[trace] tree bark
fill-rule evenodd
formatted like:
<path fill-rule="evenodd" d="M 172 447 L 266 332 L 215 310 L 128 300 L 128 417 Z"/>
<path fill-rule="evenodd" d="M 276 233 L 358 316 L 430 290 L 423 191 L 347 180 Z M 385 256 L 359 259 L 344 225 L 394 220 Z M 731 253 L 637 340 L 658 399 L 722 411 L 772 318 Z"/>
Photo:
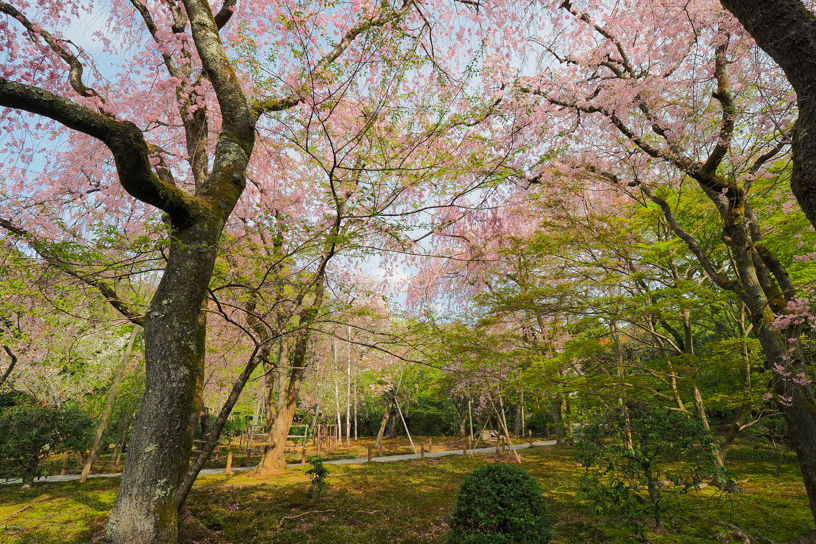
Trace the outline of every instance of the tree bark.
<path fill-rule="evenodd" d="M 396 405 L 397 404 L 393 403 L 390 408 L 388 424 L 387 429 L 387 438 L 392 440 L 396 439 L 397 435 L 396 431 L 397 419 L 397 412 Z"/>
<path fill-rule="evenodd" d="M 793 166 L 791 177 L 791 187 L 802 209 L 812 224 L 816 227 L 816 18 L 800 0 L 721 0 L 722 5 L 736 17 L 758 44 L 783 70 L 797 94 L 798 115 L 792 140 Z"/>
<path fill-rule="evenodd" d="M 778 404 L 785 417 L 800 467 L 812 514 L 816 520 L 816 401 L 812 390 L 796 383 L 793 379 L 797 373 L 804 373 L 805 367 L 798 354 L 788 351 L 786 335 L 775 325 L 775 316 L 768 296 L 780 291 L 765 287 L 757 274 L 756 263 L 761 261 L 752 240 L 746 217 L 747 204 L 744 191 L 740 186 L 729 186 L 728 191 L 728 206 L 723 208 L 717 194 L 707 194 L 720 210 L 723 223 L 723 238 L 730 248 L 739 282 L 725 283 L 706 267 L 706 271 L 718 285 L 725 285 L 737 295 L 746 307 L 756 336 L 762 346 L 766 369 L 772 372 L 774 389 Z M 670 212 L 662 201 L 650 195 L 653 201 L 660 203 L 665 215 L 670 219 Z M 691 247 L 686 233 L 682 233 L 687 239 L 687 243 Z"/>
<path fill-rule="evenodd" d="M 395 410 L 392 392 L 386 392 L 385 396 L 386 402 L 386 407 L 377 435 L 375 443 L 375 448 L 380 448 L 382 445 L 383 436 L 387 425 L 392 416 L 392 412 Z"/>
<path fill-rule="evenodd" d="M 297 405 L 298 398 L 307 362 L 307 353 L 310 336 L 308 328 L 303 327 L 297 335 L 294 348 L 291 357 L 288 383 L 277 405 L 277 414 L 270 426 L 267 442 L 263 456 L 255 470 L 255 474 L 263 476 L 278 473 L 286 467 L 284 453 L 287 437 L 289 433 Z"/>
<path fill-rule="evenodd" d="M 551 411 L 553 419 L 553 425 L 555 429 L 557 444 L 564 444 L 565 435 L 562 416 L 562 400 L 558 397 L 551 398 Z"/>
<path fill-rule="evenodd" d="M 175 542 L 177 537 L 176 491 L 187 471 L 192 443 L 192 437 L 201 407 L 197 390 L 202 387 L 205 346 L 206 318 L 201 310 L 215 260 L 215 251 L 222 223 L 203 222 L 177 233 L 171 248 L 166 270 L 145 317 L 146 388 L 132 433 L 118 497 L 108 525 L 108 537 L 115 543 Z"/>

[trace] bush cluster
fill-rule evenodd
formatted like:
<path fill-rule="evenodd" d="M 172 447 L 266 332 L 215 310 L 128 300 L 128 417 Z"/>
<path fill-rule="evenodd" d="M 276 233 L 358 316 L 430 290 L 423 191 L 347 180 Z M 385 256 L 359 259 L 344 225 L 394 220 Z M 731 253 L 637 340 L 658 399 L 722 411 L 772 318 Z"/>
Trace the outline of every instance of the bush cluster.
<path fill-rule="evenodd" d="M 13 391 L 0 394 L 0 477 L 22 477 L 24 485 L 31 484 L 37 474 L 40 459 L 49 454 L 71 451 L 83 453 L 89 448 L 93 431 L 93 421 L 77 406 L 67 405 L 58 408 L 40 401 L 24 393 Z"/>

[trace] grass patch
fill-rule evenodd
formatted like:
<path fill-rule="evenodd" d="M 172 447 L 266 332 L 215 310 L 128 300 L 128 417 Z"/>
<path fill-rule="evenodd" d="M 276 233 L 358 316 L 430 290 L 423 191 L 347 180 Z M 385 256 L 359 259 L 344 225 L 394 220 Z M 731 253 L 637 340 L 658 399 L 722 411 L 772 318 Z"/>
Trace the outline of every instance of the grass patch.
<path fill-rule="evenodd" d="M 243 472 L 233 476 L 216 475 L 201 477 L 187 501 L 190 509 L 215 535 L 210 541 L 229 543 L 391 543 L 441 543 L 448 529 L 446 521 L 463 477 L 484 463 L 511 461 L 509 453 L 499 455 L 455 456 L 412 461 L 330 466 L 329 485 L 317 501 L 310 502 L 309 480 L 300 466 L 281 477 L 261 480 Z M 742 443 L 729 452 L 729 465 L 743 489 L 739 494 L 723 497 L 710 487 L 684 497 L 685 514 L 667 534 L 651 537 L 652 543 L 684 543 L 739 542 L 717 520 L 730 523 L 777 541 L 793 540 L 814 527 L 795 457 L 786 454 L 776 475 L 778 455 L 769 449 Z M 85 543 L 100 539 L 117 491 L 118 479 L 95 479 L 86 483 L 42 484 L 24 492 L 9 486 L 0 486 L 0 541 L 12 544 Z M 583 470 L 574 460 L 572 447 L 541 447 L 523 451 L 523 465 L 540 483 L 553 514 L 554 543 L 632 543 L 633 539 L 616 521 L 595 516 L 591 506 L 577 497 L 578 481 Z"/>

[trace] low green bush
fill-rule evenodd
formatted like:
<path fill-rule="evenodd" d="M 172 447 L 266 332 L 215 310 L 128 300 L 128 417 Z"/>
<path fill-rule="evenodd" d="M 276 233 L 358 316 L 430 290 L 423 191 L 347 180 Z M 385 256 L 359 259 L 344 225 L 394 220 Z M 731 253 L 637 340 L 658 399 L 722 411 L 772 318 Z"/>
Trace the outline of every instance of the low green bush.
<path fill-rule="evenodd" d="M 50 454 L 72 451 L 82 454 L 89 448 L 93 431 L 93 423 L 87 415 L 76 406 L 66 405 L 59 408 L 46 404 L 24 393 L 13 391 L 0 395 L 0 477 L 22 477 L 24 485 L 30 485 L 37 474 L 40 460 Z"/>
<path fill-rule="evenodd" d="M 552 536 L 549 510 L 538 483 L 529 473 L 514 464 L 491 464 L 480 468 L 469 475 L 462 484 L 449 522 L 451 529 L 445 540 L 445 544 L 548 544 Z"/>

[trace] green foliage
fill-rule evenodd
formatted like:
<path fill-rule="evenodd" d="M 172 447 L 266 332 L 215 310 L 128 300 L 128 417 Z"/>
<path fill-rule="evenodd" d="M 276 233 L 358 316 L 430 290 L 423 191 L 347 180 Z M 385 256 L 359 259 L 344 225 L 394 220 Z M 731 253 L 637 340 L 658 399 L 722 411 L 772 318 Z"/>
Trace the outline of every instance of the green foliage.
<path fill-rule="evenodd" d="M 645 521 L 651 518 L 657 531 L 662 531 L 666 519 L 674 521 L 680 509 L 679 496 L 699 488 L 704 479 L 711 478 L 723 488 L 730 488 L 728 477 L 716 462 L 715 451 L 711 436 L 698 421 L 684 413 L 651 407 L 644 403 L 630 400 L 625 405 L 599 413 L 593 422 L 582 429 L 583 440 L 579 444 L 577 458 L 586 467 L 581 482 L 581 496 L 592 501 L 597 513 L 619 515 L 624 519 L 627 527 L 639 538 L 646 539 Z"/>
<path fill-rule="evenodd" d="M 410 413 L 405 416 L 411 433 L 419 435 L 447 435 L 455 433 L 458 426 L 457 415 L 450 402 L 434 398 L 428 394 L 420 394 L 416 400 L 416 405 L 411 406 Z"/>
<path fill-rule="evenodd" d="M 117 392 L 105 433 L 101 444 L 115 443 L 120 440 L 123 430 L 127 435 L 138 411 L 144 391 L 144 375 L 141 371 L 125 376 Z M 106 396 L 100 395 L 100 400 L 106 400 Z"/>
<path fill-rule="evenodd" d="M 528 429 L 532 431 L 535 434 L 543 434 L 547 432 L 548 426 L 553 425 L 551 414 L 548 413 L 542 410 L 535 410 L 528 419 L 526 424 Z"/>
<path fill-rule="evenodd" d="M 329 473 L 328 469 L 323 464 L 321 456 L 316 456 L 309 459 L 309 461 L 312 466 L 306 473 L 311 479 L 311 490 L 312 500 L 317 499 L 328 484 L 327 480 Z"/>
<path fill-rule="evenodd" d="M 69 405 L 58 408 L 48 405 L 22 393 L 11 392 L 0 394 L 0 477 L 23 477 L 24 483 L 30 483 L 36 475 L 40 459 L 49 454 L 71 451 L 84 452 L 89 447 L 93 430 L 93 423 L 87 415 L 76 406 Z"/>
<path fill-rule="evenodd" d="M 512 543 L 547 544 L 552 536 L 549 510 L 538 482 L 528 473 L 516 465 L 508 464 L 493 464 L 481 467 L 469 475 L 462 484 L 449 522 L 451 529 L 445 540 L 445 544 L 491 544 Z"/>

